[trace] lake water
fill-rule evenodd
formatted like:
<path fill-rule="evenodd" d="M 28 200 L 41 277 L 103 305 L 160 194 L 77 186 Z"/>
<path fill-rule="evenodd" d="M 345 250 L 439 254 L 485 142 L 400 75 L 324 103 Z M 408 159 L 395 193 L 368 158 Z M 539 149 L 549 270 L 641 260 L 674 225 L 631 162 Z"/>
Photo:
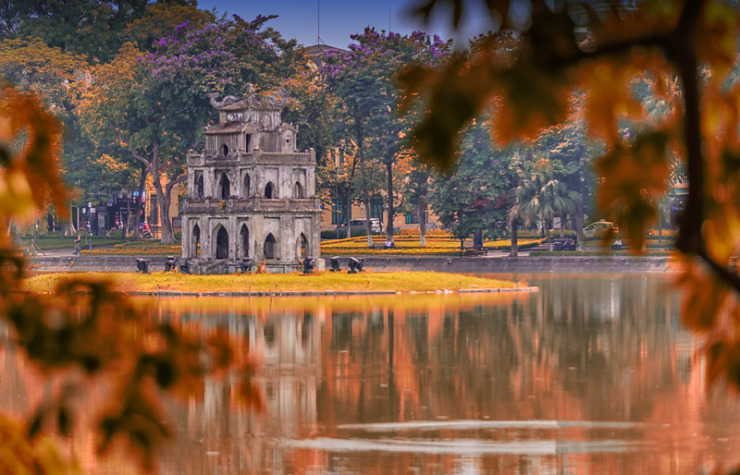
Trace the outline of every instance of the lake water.
<path fill-rule="evenodd" d="M 238 409 L 234 402 L 239 382 L 235 377 L 207 382 L 200 397 L 167 407 L 178 436 L 161 459 L 161 473 L 208 474 L 275 473 L 468 474 L 485 473 L 558 474 L 617 473 L 634 474 L 705 473 L 718 466 L 740 461 L 740 404 L 737 397 L 704 388 L 704 363 L 697 354 L 700 344 L 680 325 L 678 298 L 663 275 L 633 275 L 517 276 L 540 288 L 538 293 L 524 294 L 391 296 L 387 297 L 216 299 L 153 299 L 153 318 L 170 319 L 205 330 L 225 329 L 242 342 L 241 351 L 257 356 L 261 362 L 257 383 L 264 395 L 267 409 L 262 415 Z M 5 383 L 0 393 L 2 409 L 22 413 L 27 410 L 36 387 L 11 346 L 5 345 L 2 356 Z M 136 473 L 124 456 L 102 461 L 87 456 L 82 463 L 92 473 Z M 92 443 L 75 441 L 81 453 Z"/>

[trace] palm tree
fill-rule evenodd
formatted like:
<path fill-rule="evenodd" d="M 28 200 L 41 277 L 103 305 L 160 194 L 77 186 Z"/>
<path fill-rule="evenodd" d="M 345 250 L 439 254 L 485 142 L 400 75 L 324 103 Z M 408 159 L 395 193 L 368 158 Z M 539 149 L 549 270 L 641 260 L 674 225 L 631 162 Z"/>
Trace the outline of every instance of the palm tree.
<path fill-rule="evenodd" d="M 568 172 L 559 161 L 542 157 L 532 161 L 526 161 L 518 166 L 519 184 L 515 191 L 515 201 L 509 218 L 513 220 L 517 218 L 524 219 L 525 225 L 530 226 L 538 221 L 546 230 L 548 249 L 552 252 L 552 243 L 550 235 L 550 226 L 555 216 L 559 214 L 564 218 L 566 213 L 574 213 L 579 207 L 581 200 L 580 194 L 567 188 L 567 184 L 556 177 Z"/>

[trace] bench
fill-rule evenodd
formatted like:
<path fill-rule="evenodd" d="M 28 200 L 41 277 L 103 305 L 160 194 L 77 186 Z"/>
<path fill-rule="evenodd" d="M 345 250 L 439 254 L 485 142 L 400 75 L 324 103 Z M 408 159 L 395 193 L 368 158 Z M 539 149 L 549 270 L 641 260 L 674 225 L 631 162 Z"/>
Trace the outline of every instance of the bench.
<path fill-rule="evenodd" d="M 464 248 L 463 251 L 463 255 L 466 256 L 474 256 L 487 255 L 488 251 L 488 249 L 484 248 Z"/>

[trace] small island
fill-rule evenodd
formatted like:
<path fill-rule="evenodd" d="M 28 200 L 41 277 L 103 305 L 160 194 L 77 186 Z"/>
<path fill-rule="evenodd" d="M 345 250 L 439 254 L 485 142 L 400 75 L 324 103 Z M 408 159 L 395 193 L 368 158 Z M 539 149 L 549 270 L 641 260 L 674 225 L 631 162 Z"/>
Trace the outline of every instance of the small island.
<path fill-rule="evenodd" d="M 523 281 L 515 282 L 459 274 L 432 272 L 364 272 L 353 274 L 324 271 L 306 275 L 297 273 L 281 274 L 198 275 L 158 272 L 147 274 L 134 274 L 90 272 L 86 273 L 52 273 L 35 275 L 25 280 L 24 289 L 31 292 L 51 292 L 62 282 L 70 279 L 111 281 L 122 292 L 133 295 L 147 294 L 172 295 L 215 295 L 234 296 L 257 295 L 330 295 L 418 293 L 423 292 L 446 293 L 495 292 L 530 291 L 536 290 Z"/>

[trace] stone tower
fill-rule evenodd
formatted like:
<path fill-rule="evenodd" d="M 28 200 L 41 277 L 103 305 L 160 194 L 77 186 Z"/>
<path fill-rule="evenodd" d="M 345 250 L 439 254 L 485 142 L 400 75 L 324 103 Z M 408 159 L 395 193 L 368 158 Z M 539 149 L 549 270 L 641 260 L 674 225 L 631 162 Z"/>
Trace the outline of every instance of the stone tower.
<path fill-rule="evenodd" d="M 316 196 L 315 153 L 312 148 L 307 152 L 296 152 L 297 127 L 281 122 L 280 114 L 286 100 L 273 96 L 259 96 L 249 84 L 246 95 L 241 100 L 229 95 L 219 102 L 211 96 L 211 104 L 219 113 L 219 123 L 205 128 L 205 149 L 200 153 L 189 151 L 187 158 L 188 175 L 187 195 L 182 212 L 182 255 L 196 273 L 224 272 L 232 270 L 248 258 L 255 264 L 264 263 L 269 272 L 292 272 L 307 256 L 317 261 L 320 255 L 320 199 Z"/>

